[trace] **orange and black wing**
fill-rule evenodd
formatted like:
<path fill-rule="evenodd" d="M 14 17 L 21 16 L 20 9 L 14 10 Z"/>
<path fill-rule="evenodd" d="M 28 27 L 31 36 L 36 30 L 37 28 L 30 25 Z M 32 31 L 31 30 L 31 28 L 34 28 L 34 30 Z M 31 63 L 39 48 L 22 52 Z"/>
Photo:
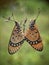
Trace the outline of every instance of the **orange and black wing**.
<path fill-rule="evenodd" d="M 28 30 L 26 31 L 25 38 L 28 43 L 35 49 L 39 51 L 42 51 L 43 50 L 43 46 L 42 41 L 40 35 L 40 34 L 37 27 L 35 23 L 36 20 L 33 21 L 32 20 Z"/>
<path fill-rule="evenodd" d="M 8 47 L 8 50 L 9 54 L 13 54 L 17 51 L 18 51 L 22 44 L 23 44 L 24 40 L 24 36 L 22 32 L 18 23 L 19 22 L 15 22 L 15 25 L 11 35 Z"/>

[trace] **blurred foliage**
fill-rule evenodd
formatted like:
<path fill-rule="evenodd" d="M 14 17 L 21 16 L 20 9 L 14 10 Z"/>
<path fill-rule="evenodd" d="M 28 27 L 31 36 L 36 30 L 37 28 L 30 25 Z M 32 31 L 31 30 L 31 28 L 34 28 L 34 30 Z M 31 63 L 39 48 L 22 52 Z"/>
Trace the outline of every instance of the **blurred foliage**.
<path fill-rule="evenodd" d="M 49 1 L 47 0 L 0 0 L 0 65 L 49 65 L 49 3 L 48 5 Z M 12 12 L 14 13 L 14 18 L 18 21 L 19 21 L 20 24 L 21 20 L 23 22 L 27 16 L 28 20 L 26 24 L 26 28 L 30 22 L 30 19 L 32 19 L 36 17 L 37 16 L 38 8 L 40 8 L 41 12 L 39 18 L 38 18 L 36 23 L 37 23 L 43 42 L 43 45 L 44 47 L 42 52 L 39 52 L 33 49 L 32 48 L 26 41 L 24 43 L 20 49 L 16 54 L 12 55 L 12 56 L 8 54 L 8 44 L 11 34 L 12 30 L 14 26 L 14 23 L 12 22 L 5 22 L 5 19 L 2 18 L 2 16 L 8 17 L 11 16 Z"/>

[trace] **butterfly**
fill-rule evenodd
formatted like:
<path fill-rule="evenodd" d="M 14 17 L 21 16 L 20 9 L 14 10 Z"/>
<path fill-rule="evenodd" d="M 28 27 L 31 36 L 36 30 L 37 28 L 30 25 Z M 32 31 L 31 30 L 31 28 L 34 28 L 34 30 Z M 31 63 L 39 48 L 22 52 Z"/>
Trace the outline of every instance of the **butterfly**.
<path fill-rule="evenodd" d="M 10 21 L 14 21 L 15 23 L 15 25 L 12 32 L 9 42 L 8 46 L 8 50 L 9 54 L 13 54 L 19 50 L 19 49 L 22 45 L 25 39 L 24 36 L 23 32 L 22 32 L 20 24 L 22 23 L 19 24 L 16 20 L 15 22 L 13 14 L 12 12 L 12 16 L 7 18 L 3 16 L 3 18 L 7 19 L 6 23 L 7 22 Z M 10 18 L 13 17 L 13 20 Z"/>
<path fill-rule="evenodd" d="M 26 31 L 25 38 L 28 43 L 35 49 L 38 51 L 42 51 L 43 49 L 43 45 L 41 37 L 38 29 L 36 23 L 36 21 L 40 13 L 40 9 L 37 10 L 39 10 L 38 13 L 37 17 L 33 20 L 31 20 L 28 30 Z"/>

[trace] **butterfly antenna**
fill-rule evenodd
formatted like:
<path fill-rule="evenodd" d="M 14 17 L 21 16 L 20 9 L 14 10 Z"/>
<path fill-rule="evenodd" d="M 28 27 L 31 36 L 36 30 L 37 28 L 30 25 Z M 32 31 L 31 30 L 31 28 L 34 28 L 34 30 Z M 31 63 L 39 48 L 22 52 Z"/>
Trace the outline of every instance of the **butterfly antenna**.
<path fill-rule="evenodd" d="M 10 17 L 7 18 L 8 17 L 2 16 L 5 20 L 6 19 L 6 22 L 10 21 Z"/>
<path fill-rule="evenodd" d="M 12 11 L 12 15 L 11 18 L 12 16 L 14 21 L 15 19 Z"/>
<path fill-rule="evenodd" d="M 40 8 L 38 8 L 38 13 L 35 19 L 36 21 L 40 13 Z"/>
<path fill-rule="evenodd" d="M 13 21 L 15 22 L 15 20 L 13 14 L 13 12 L 11 16 L 11 17 L 8 17 L 8 18 L 4 16 L 1 16 L 8 21 L 5 22 L 11 21 Z M 13 20 L 10 18 L 12 17 L 13 17 Z"/>
<path fill-rule="evenodd" d="M 23 32 L 25 32 L 25 26 L 27 19 L 28 18 L 26 18 L 23 24 Z"/>

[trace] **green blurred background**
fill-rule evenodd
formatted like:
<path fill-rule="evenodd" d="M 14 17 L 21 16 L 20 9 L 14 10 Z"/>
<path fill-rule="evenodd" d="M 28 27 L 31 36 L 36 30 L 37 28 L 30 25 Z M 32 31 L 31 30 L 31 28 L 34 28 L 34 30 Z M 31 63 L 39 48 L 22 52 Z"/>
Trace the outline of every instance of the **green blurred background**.
<path fill-rule="evenodd" d="M 49 0 L 0 0 L 0 65 L 49 65 Z M 16 20 L 19 22 L 22 22 L 20 21 L 24 22 L 24 21 L 27 16 L 28 22 L 27 20 L 26 26 L 30 23 L 30 19 L 34 19 L 37 15 L 38 9 L 39 7 L 41 11 L 40 15 L 37 20 L 36 23 L 38 26 L 38 28 L 40 32 L 41 38 L 42 36 L 43 43 L 43 47 L 44 47 L 42 52 L 39 52 L 34 49 L 25 41 L 21 48 L 20 48 L 18 52 L 13 55 L 10 55 L 8 52 L 8 45 L 9 39 L 11 35 L 12 30 L 14 26 L 14 22 L 5 22 L 5 19 L 2 18 L 2 16 L 8 17 L 9 15 L 10 17 L 13 11 L 15 19 Z"/>

